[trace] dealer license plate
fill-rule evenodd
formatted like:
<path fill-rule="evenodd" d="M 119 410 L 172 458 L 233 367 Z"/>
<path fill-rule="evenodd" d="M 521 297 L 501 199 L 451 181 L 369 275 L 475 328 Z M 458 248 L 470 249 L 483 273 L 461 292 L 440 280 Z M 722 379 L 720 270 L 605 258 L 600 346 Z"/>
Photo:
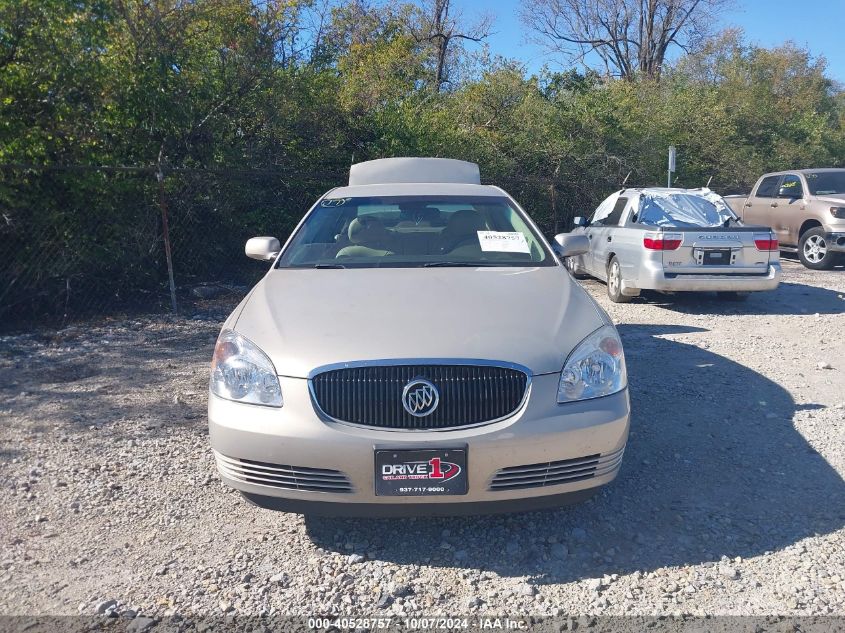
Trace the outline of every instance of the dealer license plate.
<path fill-rule="evenodd" d="M 375 495 L 380 496 L 423 496 L 462 495 L 467 493 L 467 449 L 430 449 L 400 450 L 378 449 L 375 452 Z"/>
<path fill-rule="evenodd" d="M 731 264 L 731 249 L 711 249 L 703 250 L 702 265 L 716 265 L 725 266 Z"/>

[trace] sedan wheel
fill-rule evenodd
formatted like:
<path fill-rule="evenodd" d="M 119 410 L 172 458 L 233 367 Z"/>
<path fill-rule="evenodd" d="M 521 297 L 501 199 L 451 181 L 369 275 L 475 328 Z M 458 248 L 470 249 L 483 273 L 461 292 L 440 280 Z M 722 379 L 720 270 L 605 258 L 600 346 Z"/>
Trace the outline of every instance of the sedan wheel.
<path fill-rule="evenodd" d="M 836 263 L 836 254 L 830 251 L 824 234 L 824 230 L 820 227 L 816 227 L 809 230 L 803 234 L 799 242 L 799 249 L 798 254 L 800 260 L 805 267 L 817 270 L 826 270 L 832 268 Z"/>
<path fill-rule="evenodd" d="M 631 301 L 632 297 L 622 294 L 622 286 L 621 267 L 617 258 L 613 257 L 608 265 L 607 282 L 607 292 L 610 300 L 616 303 L 626 303 Z"/>

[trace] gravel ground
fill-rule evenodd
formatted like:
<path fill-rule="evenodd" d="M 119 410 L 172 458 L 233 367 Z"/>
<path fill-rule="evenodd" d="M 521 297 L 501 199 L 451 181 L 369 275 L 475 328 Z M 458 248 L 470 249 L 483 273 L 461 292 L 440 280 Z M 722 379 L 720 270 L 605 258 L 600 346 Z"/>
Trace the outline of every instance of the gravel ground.
<path fill-rule="evenodd" d="M 845 271 L 812 272 L 787 259 L 781 288 L 736 304 L 705 296 L 642 299 L 627 305 L 609 304 L 601 283 L 583 282 L 619 325 L 626 347 L 633 404 L 632 433 L 622 470 L 616 482 L 584 505 L 548 512 L 481 518 L 377 520 L 311 519 L 256 509 L 219 484 L 208 444 L 205 418 L 207 365 L 224 309 L 189 318 L 137 318 L 0 338 L 0 613 L 25 615 L 94 613 L 192 616 L 224 613 L 339 614 L 730 614 L 845 614 Z"/>

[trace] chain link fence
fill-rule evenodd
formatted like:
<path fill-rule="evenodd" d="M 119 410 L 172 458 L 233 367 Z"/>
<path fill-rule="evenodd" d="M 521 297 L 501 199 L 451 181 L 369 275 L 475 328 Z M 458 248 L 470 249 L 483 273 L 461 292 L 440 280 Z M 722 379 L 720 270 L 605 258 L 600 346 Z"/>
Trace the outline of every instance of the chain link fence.
<path fill-rule="evenodd" d="M 178 169 L 72 166 L 52 167 L 0 164 L 0 322 L 8 329 L 35 323 L 59 327 L 78 319 L 127 311 L 190 311 L 193 298 L 210 296 L 217 288 L 245 292 L 265 271 L 265 266 L 244 257 L 243 245 L 250 236 L 272 235 L 284 240 L 320 194 L 346 180 L 347 173 L 294 174 L 280 170 Z M 581 197 L 552 179 L 506 179 L 497 181 L 524 205 L 549 236 L 565 227 L 577 211 L 574 197 Z"/>
<path fill-rule="evenodd" d="M 0 165 L 0 322 L 12 327 L 34 321 L 57 326 L 83 317 L 113 313 L 122 310 L 173 310 L 168 271 L 173 273 L 177 305 L 192 296 L 190 291 L 198 286 L 249 286 L 263 273 L 263 266 L 244 257 L 242 248 L 247 238 L 261 234 L 284 236 L 290 232 L 303 213 L 338 175 L 300 177 L 273 171 L 208 170 L 99 167 L 44 167 Z"/>

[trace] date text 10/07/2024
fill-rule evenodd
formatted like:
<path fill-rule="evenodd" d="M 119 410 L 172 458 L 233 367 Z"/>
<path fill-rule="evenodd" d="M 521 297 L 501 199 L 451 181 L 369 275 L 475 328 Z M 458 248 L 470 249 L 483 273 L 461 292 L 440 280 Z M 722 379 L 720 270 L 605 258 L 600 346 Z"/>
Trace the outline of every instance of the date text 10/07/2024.
<path fill-rule="evenodd" d="M 441 617 L 412 617 L 408 618 L 386 617 L 320 617 L 308 619 L 308 628 L 316 630 L 324 629 L 354 630 L 358 629 L 383 630 L 397 629 L 402 630 L 508 630 L 515 631 L 528 629 L 529 625 L 528 621 L 524 619 L 513 619 L 505 617 L 485 617 L 463 618 Z"/>

